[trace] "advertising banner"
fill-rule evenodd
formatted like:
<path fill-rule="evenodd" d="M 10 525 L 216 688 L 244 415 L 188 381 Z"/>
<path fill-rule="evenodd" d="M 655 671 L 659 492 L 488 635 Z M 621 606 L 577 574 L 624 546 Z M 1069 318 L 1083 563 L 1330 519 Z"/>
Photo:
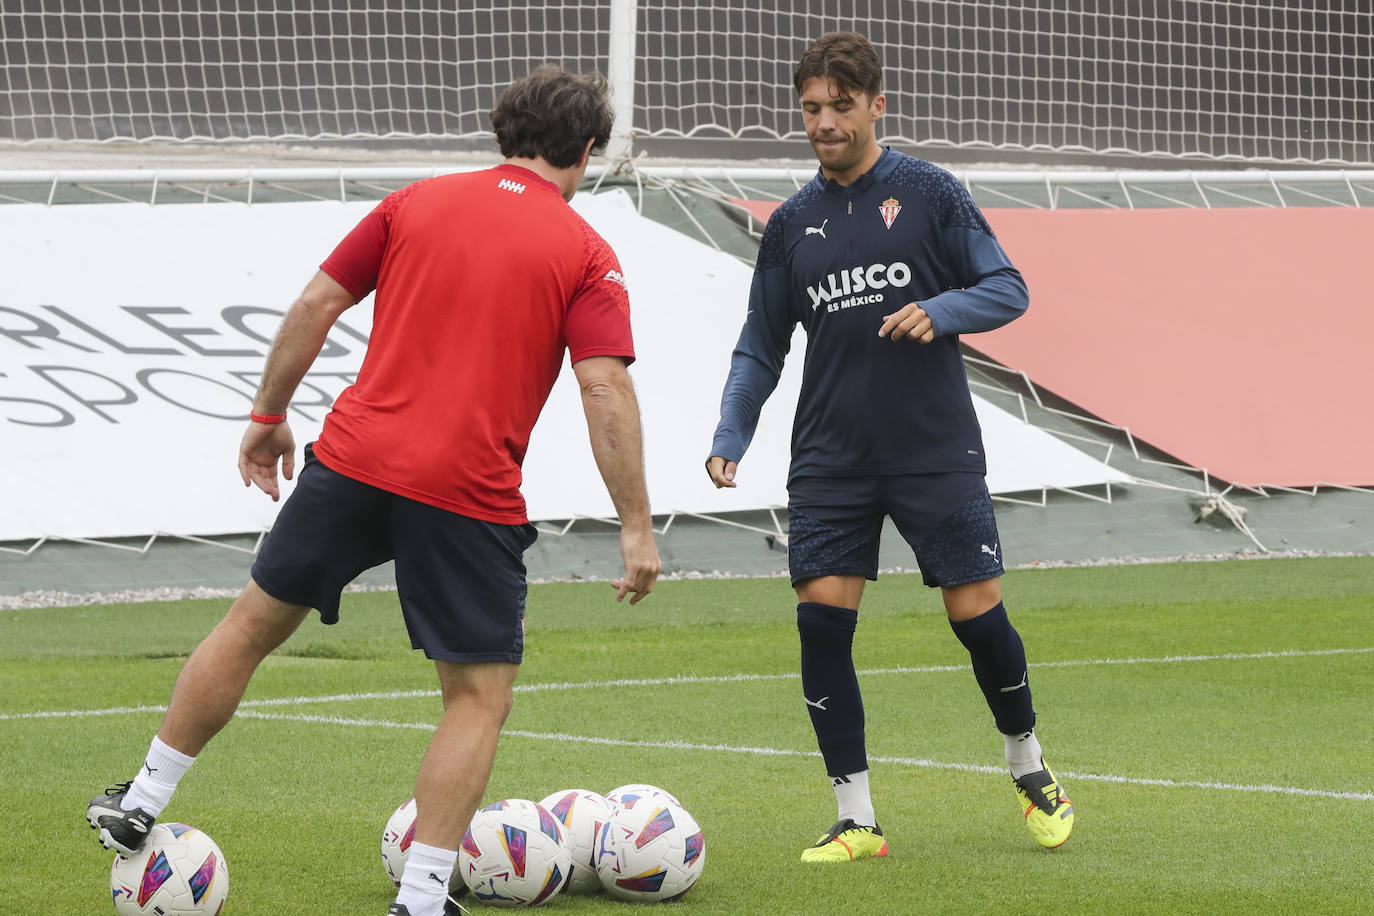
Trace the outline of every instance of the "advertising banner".
<path fill-rule="evenodd" d="M 375 205 L 370 201 L 263 204 L 5 206 L 0 239 L 0 539 L 224 534 L 269 528 L 278 506 L 256 489 L 245 490 L 236 469 L 237 449 L 270 343 L 287 308 L 340 238 Z M 778 390 L 770 400 L 734 491 L 716 491 L 703 472 L 730 356 L 742 320 L 751 272 L 747 265 L 639 215 L 627 194 L 615 191 L 575 197 L 574 204 L 617 250 L 630 288 L 638 360 L 631 369 L 641 403 L 653 511 L 707 513 L 784 505 L 791 419 L 800 377 L 800 335 Z M 614 516 L 590 452 L 580 396 L 567 365 L 533 433 L 522 488 L 534 520 Z M 979 400 L 992 467 L 988 481 L 995 492 L 1082 485 L 1125 477 L 1080 452 Z M 290 420 L 299 448 L 316 436 L 331 403 L 358 373 L 371 324 L 371 297 L 345 313 L 291 403 Z"/>

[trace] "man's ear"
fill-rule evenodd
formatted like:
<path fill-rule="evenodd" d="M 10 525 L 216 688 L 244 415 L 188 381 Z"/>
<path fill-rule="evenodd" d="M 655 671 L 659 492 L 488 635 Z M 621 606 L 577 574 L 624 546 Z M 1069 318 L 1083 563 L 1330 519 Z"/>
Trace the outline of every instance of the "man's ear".
<path fill-rule="evenodd" d="M 886 100 L 884 94 L 879 94 L 873 98 L 871 106 L 872 120 L 876 121 L 880 117 L 885 113 Z"/>
<path fill-rule="evenodd" d="M 576 164 L 577 167 L 581 168 L 585 167 L 588 163 L 592 147 L 595 142 L 595 138 L 591 138 L 587 142 L 582 154 Z"/>

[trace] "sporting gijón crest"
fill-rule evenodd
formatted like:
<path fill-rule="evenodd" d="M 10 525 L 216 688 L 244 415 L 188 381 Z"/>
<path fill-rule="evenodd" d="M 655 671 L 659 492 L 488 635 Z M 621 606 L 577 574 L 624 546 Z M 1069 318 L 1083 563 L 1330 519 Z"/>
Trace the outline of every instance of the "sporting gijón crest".
<path fill-rule="evenodd" d="M 880 214 L 889 230 L 902 208 L 898 200 L 891 196 L 883 201 L 880 207 Z"/>

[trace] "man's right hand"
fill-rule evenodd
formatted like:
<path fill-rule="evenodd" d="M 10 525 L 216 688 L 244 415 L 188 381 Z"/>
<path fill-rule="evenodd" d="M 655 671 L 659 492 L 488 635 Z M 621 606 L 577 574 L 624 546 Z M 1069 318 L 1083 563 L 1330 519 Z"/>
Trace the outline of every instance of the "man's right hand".
<path fill-rule="evenodd" d="M 737 467 L 737 462 L 729 461 L 719 456 L 711 456 L 706 463 L 706 470 L 717 488 L 736 488 L 735 478 Z"/>
<path fill-rule="evenodd" d="M 245 487 L 255 484 L 275 502 L 280 500 L 280 492 L 277 475 L 278 462 L 280 459 L 282 474 L 287 480 L 292 479 L 294 470 L 294 439 L 289 425 L 285 422 L 271 425 L 251 422 L 241 442 L 238 466 Z"/>

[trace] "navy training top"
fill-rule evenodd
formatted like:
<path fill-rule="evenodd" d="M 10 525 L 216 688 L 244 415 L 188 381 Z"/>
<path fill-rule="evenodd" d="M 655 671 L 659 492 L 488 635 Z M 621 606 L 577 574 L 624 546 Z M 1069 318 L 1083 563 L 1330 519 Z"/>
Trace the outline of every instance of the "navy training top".
<path fill-rule="evenodd" d="M 820 173 L 772 214 L 764 231 L 754 273 L 746 319 L 732 357 L 711 454 L 738 463 L 752 440 L 764 402 L 776 387 L 797 321 L 808 332 L 802 382 L 793 426 L 790 480 L 805 476 L 856 476 L 972 470 L 987 473 L 982 440 L 956 335 L 996 329 L 1022 314 L 1028 306 L 1028 289 L 964 186 L 949 171 L 887 147 L 871 170 L 846 187 Z M 915 300 L 931 317 L 935 338 L 930 344 L 876 336 L 884 317 Z"/>

